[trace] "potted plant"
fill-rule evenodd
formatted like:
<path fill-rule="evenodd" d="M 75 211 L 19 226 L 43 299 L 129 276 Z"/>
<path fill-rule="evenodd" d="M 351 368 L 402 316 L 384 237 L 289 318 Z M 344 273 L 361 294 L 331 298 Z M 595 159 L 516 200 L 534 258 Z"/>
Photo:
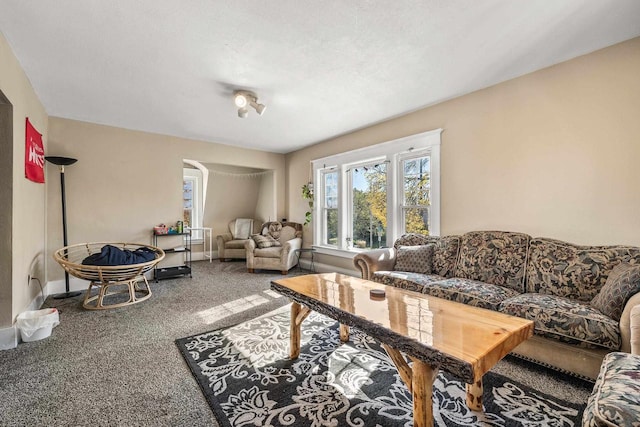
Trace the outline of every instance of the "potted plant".
<path fill-rule="evenodd" d="M 309 207 L 309 211 L 305 212 L 305 219 L 304 226 L 310 223 L 312 219 L 313 203 L 314 197 L 313 186 L 312 182 L 302 185 L 302 198 L 308 200 Z"/>

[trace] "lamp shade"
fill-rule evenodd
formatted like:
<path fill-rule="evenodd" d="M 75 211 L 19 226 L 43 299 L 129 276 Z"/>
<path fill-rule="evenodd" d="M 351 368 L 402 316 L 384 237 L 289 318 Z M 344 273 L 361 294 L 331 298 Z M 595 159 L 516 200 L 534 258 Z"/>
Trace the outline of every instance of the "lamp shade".
<path fill-rule="evenodd" d="M 55 156 L 46 156 L 45 159 L 51 163 L 57 165 L 63 166 L 67 166 L 73 164 L 77 162 L 77 159 L 65 157 Z"/>

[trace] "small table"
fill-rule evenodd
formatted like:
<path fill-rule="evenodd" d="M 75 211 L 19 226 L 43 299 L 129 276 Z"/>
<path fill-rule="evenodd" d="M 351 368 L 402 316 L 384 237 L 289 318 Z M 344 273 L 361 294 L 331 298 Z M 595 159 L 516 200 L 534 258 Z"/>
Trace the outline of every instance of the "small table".
<path fill-rule="evenodd" d="M 203 248 L 203 259 L 209 259 L 210 264 L 213 258 L 212 257 L 213 252 L 212 251 L 212 227 L 192 227 L 190 231 L 203 231 L 203 242 L 202 240 Z M 208 252 L 207 249 L 207 235 L 208 237 Z"/>
<path fill-rule="evenodd" d="M 299 249 L 295 249 L 295 254 L 297 257 L 297 263 L 298 271 L 302 271 L 302 267 L 300 265 L 300 260 L 302 253 L 306 253 L 310 254 L 310 271 L 315 273 L 314 258 L 315 248 L 301 248 Z"/>
<path fill-rule="evenodd" d="M 300 276 L 271 281 L 271 289 L 291 299 L 290 356 L 294 360 L 300 353 L 300 325 L 312 309 L 340 322 L 340 339 L 344 342 L 349 340 L 349 326 L 355 326 L 380 342 L 397 368 L 400 376 L 413 395 L 414 427 L 433 426 L 432 398 L 433 384 L 440 367 L 467 383 L 467 404 L 471 410 L 482 411 L 483 375 L 519 344 L 532 336 L 534 325 L 532 321 L 504 314 L 336 273 L 325 273 Z M 370 297 L 371 289 L 385 290 L 385 296 L 381 298 Z M 414 362 L 410 367 L 401 351 Z"/>

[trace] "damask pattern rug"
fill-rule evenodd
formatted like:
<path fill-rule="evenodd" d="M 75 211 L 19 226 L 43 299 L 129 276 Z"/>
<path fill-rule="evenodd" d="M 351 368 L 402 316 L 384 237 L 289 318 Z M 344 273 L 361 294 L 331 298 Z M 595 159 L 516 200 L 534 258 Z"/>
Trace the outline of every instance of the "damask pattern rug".
<path fill-rule="evenodd" d="M 397 426 L 409 427 L 413 425 L 411 395 L 385 352 L 377 342 L 360 331 L 352 329 L 349 343 L 340 343 L 337 322 L 313 311 L 302 325 L 301 354 L 297 360 L 289 360 L 289 311 L 282 310 L 227 328 L 177 340 L 178 346 L 221 426 L 313 426 L 348 426 L 352 427 Z M 572 403 L 551 395 L 552 390 L 537 390 L 492 372 L 484 376 L 484 413 L 470 412 L 465 402 L 465 384 L 441 370 L 433 388 L 435 426 L 579 426 L 585 404 Z"/>

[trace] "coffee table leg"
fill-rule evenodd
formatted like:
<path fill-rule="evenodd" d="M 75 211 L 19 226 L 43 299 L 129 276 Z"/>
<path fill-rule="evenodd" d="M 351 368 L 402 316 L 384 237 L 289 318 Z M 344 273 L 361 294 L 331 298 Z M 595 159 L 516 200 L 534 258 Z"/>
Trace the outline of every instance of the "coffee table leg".
<path fill-rule="evenodd" d="M 341 342 L 345 343 L 349 341 L 349 337 L 350 331 L 349 326 L 341 323 L 339 328 L 340 338 Z"/>
<path fill-rule="evenodd" d="M 433 427 L 434 423 L 433 414 L 433 404 L 432 400 L 433 388 L 433 384 L 438 372 L 438 368 L 433 368 L 426 363 L 412 357 L 413 362 L 412 369 L 412 385 L 413 409 L 414 427 Z"/>
<path fill-rule="evenodd" d="M 295 359 L 299 357 L 301 342 L 301 325 L 305 318 L 309 315 L 310 311 L 309 307 L 303 307 L 298 303 L 292 301 L 290 321 L 290 358 Z"/>
<path fill-rule="evenodd" d="M 483 386 L 482 379 L 481 379 L 472 384 L 466 384 L 466 401 L 469 408 L 473 411 L 483 411 L 482 401 L 483 391 Z"/>
<path fill-rule="evenodd" d="M 290 332 L 290 358 L 295 359 L 299 357 L 300 351 L 300 340 L 301 324 L 297 322 L 298 315 L 300 314 L 301 308 L 301 304 L 292 301 L 291 311 Z"/>

